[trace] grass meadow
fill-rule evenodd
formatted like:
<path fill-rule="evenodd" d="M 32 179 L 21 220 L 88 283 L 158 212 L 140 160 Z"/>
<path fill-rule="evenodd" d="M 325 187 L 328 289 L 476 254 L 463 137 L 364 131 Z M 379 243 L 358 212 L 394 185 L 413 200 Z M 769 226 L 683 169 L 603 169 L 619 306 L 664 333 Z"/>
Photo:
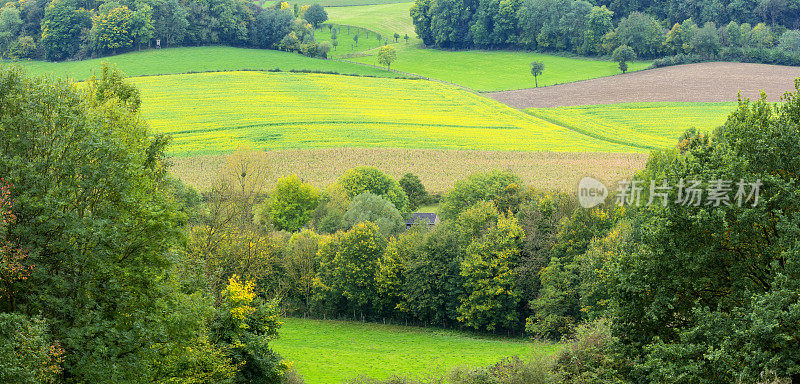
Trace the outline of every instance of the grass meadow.
<path fill-rule="evenodd" d="M 397 75 L 387 71 L 351 63 L 311 58 L 297 54 L 279 51 L 215 46 L 213 47 L 187 47 L 163 49 L 154 49 L 89 60 L 66 62 L 24 61 L 16 63 L 34 74 L 48 74 L 80 80 L 86 79 L 105 62 L 113 63 L 129 77 L 150 75 L 213 71 L 248 70 L 317 71 L 366 76 L 393 77 Z"/>
<path fill-rule="evenodd" d="M 329 58 L 340 58 L 355 55 L 369 54 L 366 52 L 380 48 L 383 44 L 383 39 L 388 38 L 391 44 L 395 42 L 393 36 L 383 36 L 375 32 L 367 30 L 362 28 L 345 25 L 336 25 L 328 24 L 315 31 L 315 40 L 332 42 L 332 33 L 328 26 L 329 25 L 333 26 L 337 31 L 337 40 L 338 44 L 328 55 Z M 353 38 L 357 33 L 359 37 L 357 44 Z M 399 40 L 404 44 L 404 40 Z M 376 39 L 380 36 L 381 40 Z"/>
<path fill-rule="evenodd" d="M 545 69 L 538 79 L 539 86 L 546 86 L 620 74 L 618 64 L 614 62 L 585 58 L 560 56 L 520 51 L 487 51 L 483 50 L 449 51 L 430 49 L 421 49 L 414 44 L 395 44 L 397 51 L 397 59 L 392 65 L 392 69 L 411 73 L 460 85 L 484 92 L 530 88 L 534 88 L 534 79 L 530 73 L 530 62 L 537 60 L 545 63 Z M 374 65 L 378 64 L 376 54 L 351 59 L 354 61 Z M 633 62 L 629 64 L 631 71 L 646 69 L 652 63 L 648 62 Z"/>
<path fill-rule="evenodd" d="M 298 2 L 301 4 L 309 5 L 317 3 L 325 7 L 349 7 L 353 6 L 376 5 L 381 4 L 404 3 L 408 0 L 323 0 L 319 1 L 315 0 L 302 0 Z M 267 2 L 267 4 L 273 4 L 276 2 Z"/>
<path fill-rule="evenodd" d="M 708 132 L 725 123 L 727 117 L 736 107 L 737 103 L 633 103 L 529 109 L 525 111 L 532 115 L 565 127 L 605 140 L 646 149 L 662 148 L 675 145 L 680 135 L 691 127 Z"/>
<path fill-rule="evenodd" d="M 561 347 L 557 344 L 537 342 L 520 339 L 509 339 L 481 337 L 461 332 L 380 324 L 339 321 L 310 320 L 286 318 L 280 332 L 280 338 L 270 344 L 284 359 L 291 361 L 308 384 L 339 384 L 360 374 L 379 379 L 384 379 L 392 375 L 407 375 L 421 377 L 444 373 L 457 366 L 484 366 L 498 362 L 502 358 L 514 355 L 527 356 L 534 354 L 553 355 Z"/>
<path fill-rule="evenodd" d="M 171 134 L 174 138 L 170 153 L 179 156 L 226 153 L 242 147 L 262 150 L 355 147 L 549 151 L 631 152 L 639 149 L 593 138 L 539 119 L 495 101 L 451 86 L 425 80 L 397 79 L 311 74 L 275 73 L 242 71 L 156 76 L 132 78 L 131 82 L 141 90 L 143 100 L 142 111 L 154 133 Z"/>
<path fill-rule="evenodd" d="M 401 35 L 408 34 L 411 42 L 415 42 L 419 41 L 415 32 L 409 11 L 414 2 L 404 2 L 402 3 L 380 4 L 373 5 L 342 7 L 333 7 L 326 9 L 329 17 L 328 22 L 335 24 L 356 26 L 377 32 L 387 39 L 393 40 L 392 36 L 395 32 Z"/>

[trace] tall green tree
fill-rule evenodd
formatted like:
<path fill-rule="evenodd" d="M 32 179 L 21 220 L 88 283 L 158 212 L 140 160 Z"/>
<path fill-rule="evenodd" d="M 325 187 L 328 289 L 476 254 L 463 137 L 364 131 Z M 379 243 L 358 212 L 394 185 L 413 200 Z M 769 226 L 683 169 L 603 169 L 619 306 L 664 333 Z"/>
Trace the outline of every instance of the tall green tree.
<path fill-rule="evenodd" d="M 265 206 L 262 207 L 263 215 L 269 217 L 272 224 L 276 229 L 294 232 L 300 229 L 307 224 L 311 217 L 311 213 L 315 210 L 319 202 L 320 196 L 319 192 L 311 185 L 301 181 L 297 175 L 292 175 L 279 179 Z"/>
<path fill-rule="evenodd" d="M 314 28 L 318 28 L 321 24 L 328 20 L 328 14 L 322 6 L 316 3 L 307 8 L 305 12 L 302 17 L 311 24 Z"/>
<path fill-rule="evenodd" d="M 41 25 L 42 33 L 40 41 L 44 50 L 47 59 L 57 61 L 71 57 L 77 53 L 87 36 L 84 31 L 88 31 L 92 26 L 92 18 L 90 12 L 78 6 L 74 0 L 54 0 L 45 9 Z"/>
<path fill-rule="evenodd" d="M 713 195 L 706 194 L 700 206 L 673 203 L 644 207 L 628 212 L 632 218 L 631 242 L 639 247 L 619 263 L 618 282 L 613 295 L 615 332 L 631 358 L 645 362 L 634 370 L 632 380 L 722 383 L 735 381 L 754 382 L 761 380 L 761 372 L 771 372 L 800 383 L 798 324 L 800 317 L 800 296 L 797 240 L 800 224 L 797 206 L 800 142 L 800 82 L 795 81 L 795 92 L 787 95 L 781 105 L 768 104 L 765 94 L 756 102 L 742 101 L 724 125 L 709 137 L 695 132 L 687 134 L 677 148 L 654 153 L 642 174 L 642 180 L 704 180 L 708 189 L 721 192 Z M 679 197 L 675 187 L 668 196 L 672 203 Z"/>
<path fill-rule="evenodd" d="M 339 232 L 321 243 L 319 253 L 321 265 L 321 283 L 324 289 L 329 291 L 335 295 L 346 299 L 348 309 L 352 310 L 353 317 L 372 315 L 377 295 L 377 287 L 376 276 L 379 269 L 380 260 L 385 251 L 386 245 L 386 240 L 380 233 L 378 226 L 370 222 L 364 222 L 356 225 L 350 230 L 346 232 Z"/>
<path fill-rule="evenodd" d="M 464 278 L 466 295 L 458 309 L 460 315 L 458 319 L 467 326 L 476 329 L 484 329 L 490 331 L 501 329 L 511 330 L 521 327 L 520 314 L 518 309 L 521 298 L 515 285 L 516 279 L 515 273 L 519 260 L 521 247 L 525 235 L 516 218 L 511 213 L 507 216 L 502 215 L 496 223 L 482 236 L 471 243 L 466 250 L 466 256 L 461 264 L 461 274 Z"/>
<path fill-rule="evenodd" d="M 169 380 L 187 376 L 189 351 L 209 347 L 202 339 L 210 305 L 200 293 L 181 292 L 168 283 L 168 269 L 181 241 L 181 219 L 164 178 L 166 171 L 163 151 L 168 140 L 150 134 L 138 115 L 138 94 L 109 69 L 90 79 L 79 89 L 70 82 L 48 78 L 28 78 L 19 69 L 3 69 L 0 73 L 0 106 L 4 114 L 0 125 L 0 173 L 13 186 L 14 214 L 19 219 L 7 228 L 8 239 L 29 252 L 31 265 L 35 265 L 24 285 L 19 286 L 14 298 L 16 313 L 39 314 L 50 326 L 50 334 L 64 348 L 63 375 L 76 382 L 139 383 Z M 169 371 L 165 369 L 164 361 L 176 362 Z"/>
<path fill-rule="evenodd" d="M 533 76 L 535 80 L 535 86 L 538 87 L 538 76 L 541 75 L 545 68 L 544 63 L 543 63 L 539 61 L 535 61 L 530 64 L 530 71 Z"/>

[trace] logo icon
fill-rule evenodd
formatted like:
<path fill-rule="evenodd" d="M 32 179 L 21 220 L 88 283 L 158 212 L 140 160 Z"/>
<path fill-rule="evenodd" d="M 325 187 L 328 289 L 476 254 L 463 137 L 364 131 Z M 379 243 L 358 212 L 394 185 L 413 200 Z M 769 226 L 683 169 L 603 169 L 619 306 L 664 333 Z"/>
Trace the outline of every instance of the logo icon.
<path fill-rule="evenodd" d="M 578 187 L 578 201 L 581 206 L 586 209 L 592 208 L 605 202 L 608 195 L 608 189 L 603 183 L 591 177 L 585 177 L 580 180 Z"/>

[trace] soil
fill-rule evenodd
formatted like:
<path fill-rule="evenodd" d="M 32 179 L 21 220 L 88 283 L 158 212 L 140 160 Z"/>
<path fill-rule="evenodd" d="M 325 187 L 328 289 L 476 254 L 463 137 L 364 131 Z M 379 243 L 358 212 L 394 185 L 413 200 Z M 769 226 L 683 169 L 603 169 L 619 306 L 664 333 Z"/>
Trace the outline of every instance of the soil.
<path fill-rule="evenodd" d="M 742 63 L 712 62 L 666 67 L 565 84 L 544 87 L 489 93 L 485 94 L 498 101 L 520 109 L 636 102 L 733 102 L 737 100 L 737 94 L 741 91 L 742 97 L 756 99 L 761 91 L 766 92 L 769 101 L 779 101 L 783 92 L 794 91 L 794 79 L 800 77 L 800 67 Z"/>

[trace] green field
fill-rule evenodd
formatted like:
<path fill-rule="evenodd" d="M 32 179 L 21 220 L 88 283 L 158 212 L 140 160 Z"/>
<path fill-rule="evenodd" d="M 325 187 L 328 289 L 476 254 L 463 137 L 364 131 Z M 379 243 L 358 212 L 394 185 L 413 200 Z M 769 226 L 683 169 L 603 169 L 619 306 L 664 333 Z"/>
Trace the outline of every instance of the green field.
<path fill-rule="evenodd" d="M 326 9 L 329 17 L 328 22 L 335 24 L 350 25 L 359 27 L 374 31 L 380 34 L 384 37 L 390 39 L 393 34 L 397 33 L 401 35 L 408 34 L 412 43 L 418 41 L 410 15 L 409 11 L 414 2 L 404 2 L 406 3 L 383 4 L 362 6 L 342 7 L 334 7 Z"/>
<path fill-rule="evenodd" d="M 539 86 L 553 85 L 613 75 L 620 73 L 617 63 L 606 61 L 582 58 L 575 58 L 527 52 L 491 51 L 476 50 L 462 51 L 446 51 L 431 49 L 421 49 L 414 46 L 397 44 L 397 59 L 392 65 L 392 69 L 416 74 L 461 85 L 480 91 L 496 91 L 529 88 L 534 87 L 534 81 L 529 68 L 531 62 L 537 60 L 545 63 L 545 70 L 538 80 Z M 351 59 L 355 61 L 377 65 L 377 57 L 373 55 Z M 629 62 L 631 72 L 649 67 L 649 62 Z"/>
<path fill-rule="evenodd" d="M 676 145 L 680 135 L 692 126 L 701 131 L 710 131 L 724 123 L 729 115 L 736 107 L 736 103 L 633 103 L 602 105 L 560 107 L 554 108 L 530 109 L 526 111 L 535 116 L 562 126 L 605 140 L 643 148 L 660 148 Z"/>
<path fill-rule="evenodd" d="M 298 2 L 301 4 L 308 5 L 317 3 L 325 7 L 342 7 L 359 6 L 370 5 L 383 4 L 400 3 L 407 2 L 407 0 L 323 0 L 319 1 L 313 0 L 302 0 Z M 274 4 L 274 2 L 266 2 L 269 4 Z"/>
<path fill-rule="evenodd" d="M 389 72 L 356 64 L 336 61 L 310 58 L 297 54 L 278 51 L 227 47 L 187 47 L 135 52 L 97 59 L 58 63 L 39 61 L 25 61 L 18 64 L 35 74 L 47 73 L 79 80 L 85 79 L 104 62 L 114 63 L 128 76 L 135 76 L 213 71 L 222 71 L 247 69 L 252 70 L 319 71 L 368 76 L 397 76 Z"/>
<path fill-rule="evenodd" d="M 172 149 L 173 155 L 190 155 L 224 153 L 243 147 L 270 150 L 274 149 L 354 147 L 509 150 L 526 151 L 557 151 L 632 152 L 638 149 L 596 139 L 544 121 L 490 99 L 436 82 L 421 80 L 310 74 L 254 72 L 243 71 L 139 77 L 130 80 L 141 90 L 143 100 L 142 111 L 154 132 L 172 134 L 174 138 Z"/>
<path fill-rule="evenodd" d="M 337 40 L 338 44 L 328 55 L 329 58 L 339 58 L 376 49 L 383 45 L 383 36 L 372 31 L 357 27 L 342 25 L 332 25 L 337 31 Z M 325 41 L 332 42 L 331 31 L 327 26 L 331 24 L 328 24 L 315 31 L 315 40 L 319 42 Z M 357 43 L 352 38 L 358 33 L 359 39 Z M 387 36 L 391 43 L 395 43 L 392 36 Z M 376 39 L 380 36 L 381 40 Z M 400 40 L 405 44 L 404 40 Z"/>
<path fill-rule="evenodd" d="M 361 374 L 380 379 L 393 375 L 423 376 L 443 373 L 457 366 L 483 366 L 495 363 L 505 357 L 516 355 L 523 357 L 535 354 L 553 354 L 559 349 L 559 345 L 533 342 L 516 339 L 483 338 L 460 332 L 356 322 L 309 320 L 286 318 L 280 332 L 280 338 L 271 344 L 284 359 L 290 360 L 308 384 L 338 384 Z"/>

